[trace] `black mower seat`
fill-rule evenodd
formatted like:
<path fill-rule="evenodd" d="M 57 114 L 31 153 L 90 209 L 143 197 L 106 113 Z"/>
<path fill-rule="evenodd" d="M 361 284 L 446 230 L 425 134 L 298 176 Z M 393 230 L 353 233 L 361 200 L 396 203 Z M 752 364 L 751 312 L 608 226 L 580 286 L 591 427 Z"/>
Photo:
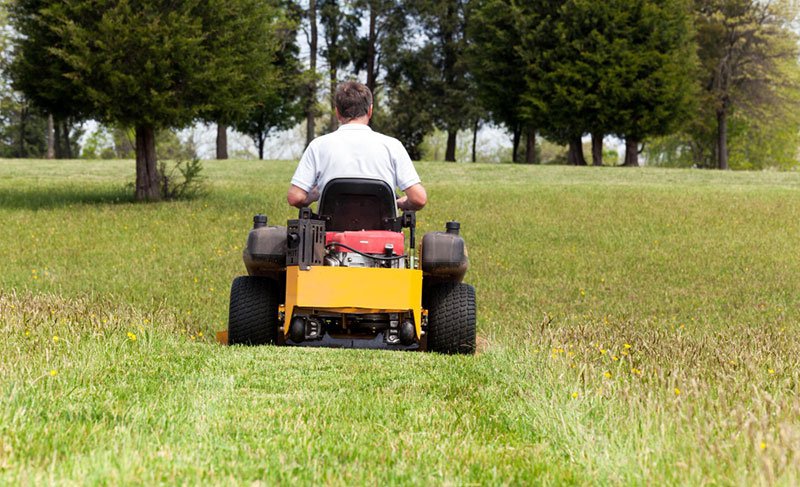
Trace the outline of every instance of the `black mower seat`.
<path fill-rule="evenodd" d="M 359 178 L 338 178 L 327 183 L 320 198 L 318 210 L 318 214 L 327 220 L 326 231 L 340 231 L 381 230 L 387 229 L 386 220 L 396 218 L 396 197 L 394 191 L 386 182 L 379 180 Z"/>

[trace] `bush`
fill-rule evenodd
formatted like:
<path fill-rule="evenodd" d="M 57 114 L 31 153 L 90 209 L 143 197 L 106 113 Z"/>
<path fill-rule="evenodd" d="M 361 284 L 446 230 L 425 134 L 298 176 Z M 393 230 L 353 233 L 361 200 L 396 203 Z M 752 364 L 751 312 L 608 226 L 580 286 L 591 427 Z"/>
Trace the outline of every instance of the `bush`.
<path fill-rule="evenodd" d="M 159 162 L 159 172 L 161 179 L 161 192 L 162 198 L 166 200 L 175 199 L 190 199 L 204 195 L 208 192 L 208 178 L 202 174 L 203 167 L 201 161 L 197 158 L 192 158 L 194 159 L 174 162 L 174 165 L 169 165 L 165 162 Z"/>

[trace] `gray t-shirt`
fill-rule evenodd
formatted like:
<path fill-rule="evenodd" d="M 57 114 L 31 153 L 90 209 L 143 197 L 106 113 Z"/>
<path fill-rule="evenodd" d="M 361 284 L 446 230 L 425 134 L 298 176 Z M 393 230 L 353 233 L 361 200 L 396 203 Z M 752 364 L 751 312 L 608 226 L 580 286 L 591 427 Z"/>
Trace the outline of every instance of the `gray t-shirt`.
<path fill-rule="evenodd" d="M 328 181 L 338 178 L 365 178 L 383 180 L 393 188 L 404 190 L 415 184 L 420 183 L 420 179 L 406 150 L 397 139 L 375 132 L 367 125 L 353 123 L 340 126 L 337 131 L 314 139 L 306 149 L 290 183 L 308 192 L 316 185 L 321 193 Z"/>

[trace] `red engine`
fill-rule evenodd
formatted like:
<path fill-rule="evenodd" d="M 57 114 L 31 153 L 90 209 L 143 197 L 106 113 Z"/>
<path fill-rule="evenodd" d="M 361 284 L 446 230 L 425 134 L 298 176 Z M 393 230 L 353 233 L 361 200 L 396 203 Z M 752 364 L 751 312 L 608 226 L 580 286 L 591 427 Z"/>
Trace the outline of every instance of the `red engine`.
<path fill-rule="evenodd" d="M 383 255 L 387 247 L 387 244 L 392 246 L 394 254 L 398 255 L 403 253 L 404 243 L 404 237 L 402 233 L 390 231 L 347 231 L 343 232 L 326 232 L 326 246 L 333 243 L 340 243 L 348 247 L 335 246 L 334 250 L 342 252 L 350 252 L 350 248 L 363 253 Z"/>

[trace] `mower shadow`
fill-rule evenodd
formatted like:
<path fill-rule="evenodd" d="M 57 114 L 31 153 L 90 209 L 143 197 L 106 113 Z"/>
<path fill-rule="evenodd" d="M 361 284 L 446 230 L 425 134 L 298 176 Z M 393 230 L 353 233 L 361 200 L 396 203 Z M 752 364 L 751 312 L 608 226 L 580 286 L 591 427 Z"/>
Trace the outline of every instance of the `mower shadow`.
<path fill-rule="evenodd" d="M 116 187 L 111 186 L 87 188 L 76 185 L 72 186 L 54 185 L 34 188 L 16 188 L 10 187 L 0 188 L 0 209 L 35 210 L 49 209 L 74 205 L 107 205 L 128 204 L 134 202 L 133 193 L 131 189 L 122 186 Z"/>

